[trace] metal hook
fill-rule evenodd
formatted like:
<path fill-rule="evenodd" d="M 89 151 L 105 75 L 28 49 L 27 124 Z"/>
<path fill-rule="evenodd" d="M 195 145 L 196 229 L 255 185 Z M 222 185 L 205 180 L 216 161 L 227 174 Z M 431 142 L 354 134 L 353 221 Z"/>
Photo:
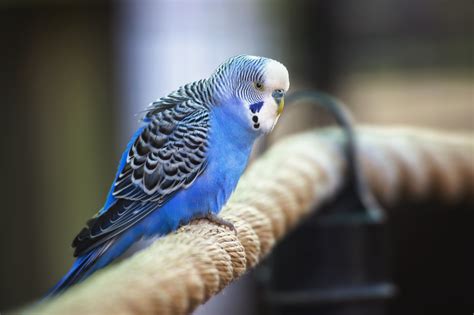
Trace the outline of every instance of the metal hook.
<path fill-rule="evenodd" d="M 305 100 L 321 106 L 330 112 L 336 122 L 343 130 L 346 139 L 344 148 L 348 167 L 348 174 L 352 180 L 352 182 L 355 186 L 357 197 L 370 218 L 376 222 L 381 222 L 385 220 L 385 213 L 379 205 L 370 189 L 364 176 L 357 152 L 357 144 L 353 121 L 348 109 L 341 101 L 325 93 L 314 91 L 296 91 L 285 98 L 288 105 Z"/>

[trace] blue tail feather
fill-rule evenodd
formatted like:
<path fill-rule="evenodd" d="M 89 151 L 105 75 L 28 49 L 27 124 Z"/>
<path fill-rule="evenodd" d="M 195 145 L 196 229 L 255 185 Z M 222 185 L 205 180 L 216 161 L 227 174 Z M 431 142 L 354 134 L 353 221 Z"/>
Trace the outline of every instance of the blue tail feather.
<path fill-rule="evenodd" d="M 73 280 L 77 279 L 82 269 L 85 267 L 86 263 L 94 253 L 91 251 L 90 253 L 77 259 L 66 275 L 48 292 L 46 296 L 49 297 L 55 295 L 59 293 L 71 285 L 76 281 Z"/>
<path fill-rule="evenodd" d="M 80 282 L 97 270 L 103 268 L 116 258 L 123 254 L 142 234 L 140 229 L 134 229 L 136 230 L 131 230 L 117 238 L 113 238 L 98 247 L 97 247 L 77 258 L 73 265 L 66 275 L 47 293 L 46 297 L 50 297 L 62 292 L 71 286 Z"/>
<path fill-rule="evenodd" d="M 94 271 L 99 268 L 97 268 L 96 264 L 98 261 L 116 240 L 112 239 L 107 242 L 101 246 L 94 249 L 84 255 L 77 258 L 73 265 L 65 276 L 47 293 L 46 298 L 60 293 L 69 287 L 83 280 Z"/>

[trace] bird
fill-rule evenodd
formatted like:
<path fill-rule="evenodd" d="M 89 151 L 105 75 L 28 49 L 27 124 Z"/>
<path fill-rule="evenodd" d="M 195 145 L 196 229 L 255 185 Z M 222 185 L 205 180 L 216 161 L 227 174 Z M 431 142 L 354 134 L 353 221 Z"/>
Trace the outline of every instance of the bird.
<path fill-rule="evenodd" d="M 183 85 L 176 90 L 152 103 L 145 108 L 140 127 L 132 136 L 120 160 L 117 172 L 103 207 L 86 224 L 73 241 L 75 262 L 64 277 L 45 296 L 51 297 L 82 281 L 96 271 L 108 265 L 121 256 L 134 244 L 165 235 L 196 219 L 204 218 L 216 224 L 223 225 L 235 230 L 232 224 L 219 217 L 218 213 L 231 195 L 247 165 L 254 142 L 259 137 L 272 131 L 284 108 L 284 97 L 289 88 L 289 72 L 283 64 L 270 58 L 246 55 L 238 55 L 225 61 L 207 78 Z"/>

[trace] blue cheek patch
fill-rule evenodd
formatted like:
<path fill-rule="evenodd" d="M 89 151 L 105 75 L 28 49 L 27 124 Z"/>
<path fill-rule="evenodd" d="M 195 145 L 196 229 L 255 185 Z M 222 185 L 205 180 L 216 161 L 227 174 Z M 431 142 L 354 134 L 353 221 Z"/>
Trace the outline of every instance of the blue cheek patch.
<path fill-rule="evenodd" d="M 252 113 L 258 113 L 261 109 L 264 103 L 263 101 L 259 102 L 258 102 L 250 105 L 249 108 L 250 109 Z"/>

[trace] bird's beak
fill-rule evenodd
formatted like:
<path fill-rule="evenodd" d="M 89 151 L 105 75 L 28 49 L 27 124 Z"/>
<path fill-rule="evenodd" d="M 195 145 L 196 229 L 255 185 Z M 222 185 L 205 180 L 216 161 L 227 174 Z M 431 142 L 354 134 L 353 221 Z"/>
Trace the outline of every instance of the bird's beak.
<path fill-rule="evenodd" d="M 284 98 L 285 92 L 282 90 L 275 90 L 274 92 L 273 90 L 272 96 L 274 99 L 277 105 L 277 115 L 279 115 L 282 113 L 284 106 Z"/>

